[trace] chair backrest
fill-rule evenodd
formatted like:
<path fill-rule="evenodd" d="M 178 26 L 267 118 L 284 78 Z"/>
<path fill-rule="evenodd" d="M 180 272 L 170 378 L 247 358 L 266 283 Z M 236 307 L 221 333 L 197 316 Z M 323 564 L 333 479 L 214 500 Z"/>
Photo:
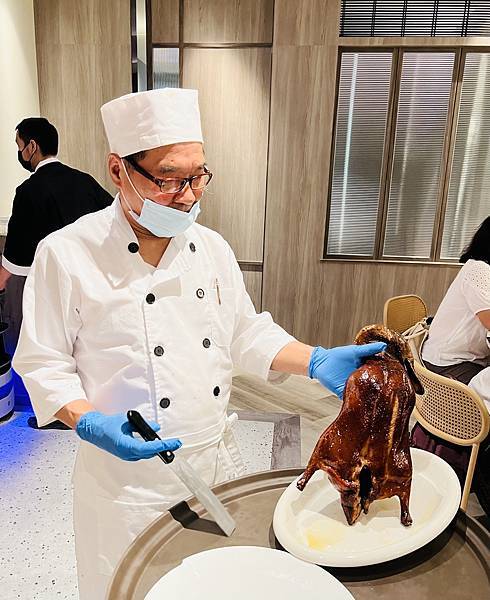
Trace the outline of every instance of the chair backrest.
<path fill-rule="evenodd" d="M 404 295 L 390 298 L 386 301 L 384 307 L 383 322 L 385 326 L 399 333 L 402 333 L 419 321 L 426 317 L 428 313 L 427 308 L 422 298 L 416 295 Z"/>
<path fill-rule="evenodd" d="M 429 334 L 429 322 L 430 318 L 423 318 L 401 334 L 407 341 L 412 352 L 414 359 L 423 365 L 424 363 L 422 357 L 422 347 Z"/>
<path fill-rule="evenodd" d="M 477 393 L 461 382 L 437 374 L 428 370 L 420 362 L 414 361 L 414 369 L 424 388 L 424 394 L 416 397 L 416 405 L 413 414 L 417 421 L 431 433 L 447 441 L 464 446 L 472 446 L 468 468 L 461 501 L 461 510 L 466 510 L 480 443 L 488 435 L 490 423 L 490 417 L 485 405 Z"/>

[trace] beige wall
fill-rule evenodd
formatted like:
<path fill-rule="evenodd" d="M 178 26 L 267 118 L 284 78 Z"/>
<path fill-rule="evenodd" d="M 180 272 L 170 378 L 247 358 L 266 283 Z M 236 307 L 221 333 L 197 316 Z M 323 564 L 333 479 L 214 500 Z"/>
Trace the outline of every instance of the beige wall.
<path fill-rule="evenodd" d="M 40 107 L 41 113 L 54 123 L 60 134 L 60 158 L 68 164 L 90 173 L 110 191 L 114 191 L 107 174 L 106 161 L 108 150 L 100 114 L 100 106 L 109 100 L 131 91 L 130 0 L 34 0 Z"/>
<path fill-rule="evenodd" d="M 0 79 L 2 87 L 0 94 L 0 163 L 1 167 L 0 188 L 0 235 L 4 233 L 4 227 L 10 215 L 15 188 L 28 176 L 28 172 L 21 167 L 17 160 L 17 147 L 15 143 L 15 126 L 25 117 L 39 115 L 39 106 L 34 26 L 33 0 L 1 0 L 0 5 Z"/>

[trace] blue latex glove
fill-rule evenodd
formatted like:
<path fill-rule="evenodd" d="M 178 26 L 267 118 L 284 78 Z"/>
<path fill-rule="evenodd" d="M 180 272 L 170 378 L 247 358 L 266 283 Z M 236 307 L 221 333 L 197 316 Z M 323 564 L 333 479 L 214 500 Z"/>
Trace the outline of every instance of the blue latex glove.
<path fill-rule="evenodd" d="M 124 413 L 113 415 L 105 415 L 99 412 L 94 411 L 83 414 L 76 427 L 76 431 L 80 438 L 91 443 L 123 460 L 132 461 L 151 458 L 164 451 L 174 451 L 180 448 L 182 444 L 179 439 L 157 440 L 147 442 L 133 437 L 135 430 Z M 149 422 L 152 429 L 156 432 L 161 428 L 157 423 Z"/>
<path fill-rule="evenodd" d="M 342 399 L 345 386 L 347 379 L 356 369 L 360 367 L 364 359 L 372 355 L 382 352 L 386 349 L 386 344 L 382 342 L 377 342 L 361 345 L 353 345 L 337 347 L 326 349 L 319 346 L 314 348 L 310 360 L 308 373 L 310 377 L 316 379 L 323 385 Z"/>

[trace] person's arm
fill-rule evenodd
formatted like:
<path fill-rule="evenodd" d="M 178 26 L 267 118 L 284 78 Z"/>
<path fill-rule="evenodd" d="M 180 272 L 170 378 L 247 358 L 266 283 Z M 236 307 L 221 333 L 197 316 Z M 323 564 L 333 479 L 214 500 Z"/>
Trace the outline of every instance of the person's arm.
<path fill-rule="evenodd" d="M 40 245 L 24 287 L 23 298 L 23 319 L 18 344 L 13 360 L 13 366 L 22 378 L 27 390 L 39 424 L 41 427 L 53 421 L 59 410 L 72 401 L 87 400 L 86 395 L 77 371 L 76 361 L 73 356 L 73 348 L 81 325 L 80 312 L 80 294 L 54 248 L 44 241 Z"/>
<path fill-rule="evenodd" d="M 467 304 L 471 311 L 487 330 L 490 330 L 490 265 L 482 261 L 474 260 L 476 261 L 468 261 L 463 267 L 463 276 L 461 289 Z M 473 348 L 467 348 L 471 351 Z"/>
<path fill-rule="evenodd" d="M 85 414 L 96 410 L 95 407 L 86 400 L 75 400 L 62 407 L 59 411 L 55 413 L 55 417 L 66 425 L 75 430 L 81 417 Z"/>
<path fill-rule="evenodd" d="M 275 357 L 271 365 L 271 369 L 275 371 L 306 376 L 308 376 L 308 371 L 312 353 L 314 348 L 299 341 L 294 341 L 285 346 Z"/>
<path fill-rule="evenodd" d="M 236 313 L 232 347 L 232 357 L 234 364 L 264 379 L 270 379 L 272 373 L 300 374 L 316 379 L 329 390 L 342 397 L 346 381 L 352 372 L 360 366 L 366 357 L 383 351 L 387 346 L 383 342 L 359 346 L 353 345 L 328 349 L 318 346 L 314 348 L 295 339 L 274 322 L 270 314 L 266 312 L 257 314 L 246 291 L 241 272 L 232 250 L 228 247 L 236 299 Z"/>
<path fill-rule="evenodd" d="M 340 346 L 327 349 L 320 346 L 313 348 L 299 342 L 293 342 L 284 347 L 276 356 L 272 363 L 272 369 L 289 373 L 304 375 L 317 380 L 326 388 L 342 399 L 346 381 L 350 376 L 363 362 L 368 357 L 384 351 L 386 347 L 385 343 L 381 342 L 359 345 Z"/>
<path fill-rule="evenodd" d="M 6 289 L 5 288 L 8 281 L 11 276 L 11 273 L 6 269 L 2 266 L 0 268 L 0 290 Z"/>
<path fill-rule="evenodd" d="M 482 311 L 477 313 L 477 316 L 480 321 L 485 328 L 489 331 L 490 331 L 490 310 L 484 310 Z"/>
<path fill-rule="evenodd" d="M 31 195 L 32 191 L 24 182 L 16 191 L 12 207 L 12 212 L 9 220 L 6 239 L 2 257 L 2 283 L 6 283 L 11 274 L 27 277 L 34 257 L 37 245 L 40 240 L 40 228 L 45 217 L 40 212 L 37 205 L 33 203 Z M 9 274 L 3 273 L 5 269 Z"/>
<path fill-rule="evenodd" d="M 29 394 L 39 425 L 43 426 L 58 418 L 76 431 L 80 438 L 122 459 L 131 461 L 150 458 L 163 451 L 178 449 L 181 444 L 179 440 L 156 440 L 148 443 L 133 437 L 134 430 L 128 421 L 125 413 L 106 415 L 99 412 L 87 399 L 74 356 L 74 345 L 82 324 L 80 317 L 81 296 L 80 290 L 57 255 L 67 255 L 65 245 L 57 252 L 47 242 L 42 242 L 25 285 L 23 303 L 23 320 L 19 341 L 13 362 L 14 368 L 21 376 Z M 159 428 L 157 423 L 148 423 L 157 432 Z"/>

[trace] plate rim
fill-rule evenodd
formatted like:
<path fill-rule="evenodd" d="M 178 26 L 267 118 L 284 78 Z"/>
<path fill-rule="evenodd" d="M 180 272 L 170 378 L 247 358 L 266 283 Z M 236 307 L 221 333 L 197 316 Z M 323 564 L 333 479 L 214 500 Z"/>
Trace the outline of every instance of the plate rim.
<path fill-rule="evenodd" d="M 324 558 L 328 553 L 312 550 L 300 545 L 291 548 L 277 532 L 282 529 L 282 525 L 279 521 L 279 514 L 282 506 L 281 501 L 290 488 L 294 487 L 301 474 L 284 490 L 275 507 L 272 524 L 274 535 L 283 548 L 301 560 L 326 567 L 339 568 L 365 567 L 383 563 L 400 558 L 420 549 L 429 543 L 444 531 L 453 520 L 459 509 L 461 500 L 461 487 L 457 476 L 453 468 L 439 456 L 418 448 L 410 448 L 413 460 L 413 453 L 423 455 L 429 458 L 432 464 L 437 464 L 449 475 L 450 487 L 454 487 L 455 493 L 451 504 L 448 500 L 448 509 L 438 526 L 433 529 L 433 533 L 428 537 L 417 535 L 409 540 L 423 540 L 411 543 L 396 542 L 385 547 L 398 548 L 397 552 L 389 554 L 385 551 L 378 551 L 378 558 L 373 559 L 373 549 L 367 549 L 345 554 L 341 558 L 333 556 L 329 558 Z"/>
<path fill-rule="evenodd" d="M 199 551 L 184 558 L 181 563 L 161 577 L 150 589 L 145 596 L 145 600 L 157 600 L 152 598 L 151 594 L 160 592 L 156 589 L 164 579 L 172 573 L 184 567 L 185 563 L 192 563 L 192 559 L 204 555 L 217 553 L 241 551 L 245 550 L 250 551 L 250 553 L 259 551 L 265 554 L 272 554 L 283 557 L 286 561 L 293 561 L 308 571 L 315 571 L 319 577 L 329 581 L 331 586 L 335 586 L 334 592 L 343 593 L 343 596 L 338 600 L 355 600 L 354 597 L 345 585 L 335 576 L 319 566 L 315 564 L 297 557 L 289 552 L 280 549 L 261 546 L 247 545 L 238 545 L 236 546 L 222 546 Z"/>

